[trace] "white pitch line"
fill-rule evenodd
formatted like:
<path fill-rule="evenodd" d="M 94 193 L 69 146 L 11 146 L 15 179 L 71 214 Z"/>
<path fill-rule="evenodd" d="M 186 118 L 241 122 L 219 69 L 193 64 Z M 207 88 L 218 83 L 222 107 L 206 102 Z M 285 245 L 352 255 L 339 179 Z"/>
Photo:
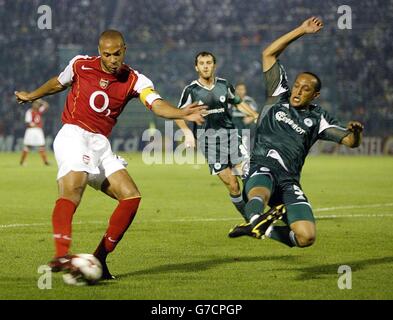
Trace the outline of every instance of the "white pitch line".
<path fill-rule="evenodd" d="M 316 215 L 315 218 L 318 219 L 326 219 L 349 218 L 370 218 L 389 217 L 393 217 L 393 212 L 389 213 L 373 214 L 358 214 L 328 215 Z M 374 208 L 393 207 L 393 203 L 387 203 L 383 204 L 361 205 L 338 206 L 334 207 L 320 208 L 314 209 L 314 212 L 321 212 L 342 210 L 349 209 L 361 209 Z M 204 222 L 227 221 L 236 221 L 240 218 L 189 218 L 191 219 L 155 220 L 153 222 Z M 14 223 L 16 224 L 0 225 L 0 229 L 12 228 L 23 227 L 50 226 L 50 223 L 38 223 L 24 224 Z M 79 221 L 73 223 L 73 225 L 90 224 L 104 224 L 107 222 L 99 221 L 89 221 L 83 222 Z"/>
<path fill-rule="evenodd" d="M 393 217 L 393 211 L 392 213 L 378 214 L 359 214 L 337 215 L 327 215 L 315 216 L 316 220 L 323 219 L 327 219 L 348 218 L 367 218 L 388 217 Z M 154 222 L 205 222 L 226 221 L 239 221 L 240 217 L 238 218 L 203 218 L 187 219 L 165 220 L 154 220 Z"/>
<path fill-rule="evenodd" d="M 339 218 L 368 218 L 387 217 L 393 217 L 393 211 L 392 213 L 378 214 L 357 214 L 339 215 L 327 215 L 317 216 L 314 218 L 319 219 L 325 219 L 334 218 L 332 219 Z"/>
<path fill-rule="evenodd" d="M 393 203 L 384 203 L 386 204 L 381 204 L 363 205 L 356 205 L 340 206 L 334 207 L 320 208 L 314 209 L 315 212 L 332 211 L 344 209 L 353 209 L 372 208 L 391 207 L 393 206 Z"/>
<path fill-rule="evenodd" d="M 17 224 L 0 225 L 0 229 L 10 228 L 21 227 L 26 227 L 43 226 L 51 226 L 51 224 L 49 223 L 39 223 L 23 224 L 15 223 Z M 100 221 L 91 221 L 83 222 L 79 221 L 77 222 L 73 222 L 73 225 L 92 224 L 101 224 L 104 222 Z"/>

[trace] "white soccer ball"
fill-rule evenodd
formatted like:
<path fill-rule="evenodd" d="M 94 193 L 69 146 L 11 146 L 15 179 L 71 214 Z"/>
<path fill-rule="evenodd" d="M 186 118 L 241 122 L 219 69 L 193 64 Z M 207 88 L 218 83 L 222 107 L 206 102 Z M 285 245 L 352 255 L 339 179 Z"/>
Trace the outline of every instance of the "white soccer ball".
<path fill-rule="evenodd" d="M 71 257 L 70 265 L 71 267 L 69 272 L 63 275 L 63 279 L 66 284 L 73 285 L 84 285 L 88 284 L 90 285 L 94 284 L 101 278 L 102 274 L 102 266 L 99 260 L 91 254 L 76 254 Z"/>

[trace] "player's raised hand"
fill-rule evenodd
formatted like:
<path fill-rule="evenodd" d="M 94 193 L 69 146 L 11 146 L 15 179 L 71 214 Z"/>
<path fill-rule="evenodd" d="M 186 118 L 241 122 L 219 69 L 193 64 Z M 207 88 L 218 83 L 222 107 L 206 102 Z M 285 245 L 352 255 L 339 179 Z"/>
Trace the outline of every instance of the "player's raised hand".
<path fill-rule="evenodd" d="M 207 106 L 203 105 L 199 105 L 199 102 L 195 102 L 191 104 L 190 104 L 183 108 L 182 109 L 184 113 L 184 120 L 196 122 L 199 126 L 200 125 L 204 122 L 204 116 L 207 115 L 206 108 L 207 110 Z"/>
<path fill-rule="evenodd" d="M 363 131 L 364 127 L 360 122 L 356 121 L 350 121 L 347 126 L 347 129 L 352 132 L 356 132 L 359 133 Z"/>
<path fill-rule="evenodd" d="M 17 102 L 20 104 L 22 104 L 28 102 L 32 102 L 32 99 L 30 97 L 28 92 L 22 91 L 15 91 L 14 93 L 16 97 Z"/>
<path fill-rule="evenodd" d="M 301 28 L 303 28 L 304 32 L 307 33 L 316 33 L 322 29 L 323 27 L 323 21 L 320 19 L 316 17 L 312 17 L 306 20 L 301 24 Z"/>

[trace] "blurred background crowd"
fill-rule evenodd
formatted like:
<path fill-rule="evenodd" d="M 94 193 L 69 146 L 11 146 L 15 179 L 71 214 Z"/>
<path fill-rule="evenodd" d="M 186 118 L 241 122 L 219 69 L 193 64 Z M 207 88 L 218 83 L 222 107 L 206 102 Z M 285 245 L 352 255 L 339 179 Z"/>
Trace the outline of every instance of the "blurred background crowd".
<path fill-rule="evenodd" d="M 261 107 L 264 101 L 264 87 L 261 69 L 260 52 L 270 41 L 296 26 L 311 15 L 321 16 L 325 24 L 324 30 L 315 36 L 307 37 L 293 44 L 280 59 L 286 67 L 291 84 L 298 71 L 310 71 L 319 75 L 323 84 L 322 93 L 318 103 L 344 121 L 354 119 L 364 122 L 367 136 L 382 136 L 391 135 L 393 127 L 393 0 L 346 1 L 342 3 L 336 0 L 315 1 L 311 0 L 152 0 L 81 0 L 77 1 L 67 0 L 0 0 L 0 136 L 24 136 L 24 113 L 28 106 L 17 106 L 13 94 L 15 90 L 32 90 L 59 72 L 75 54 L 97 54 L 97 40 L 100 33 L 107 28 L 115 28 L 124 33 L 128 48 L 126 62 L 152 79 L 162 96 L 176 104 L 184 87 L 196 77 L 193 66 L 195 54 L 202 50 L 212 51 L 217 57 L 218 68 L 217 75 L 231 81 L 234 85 L 238 82 L 245 82 L 249 93 Z M 153 120 L 158 128 L 163 125 L 161 120 L 156 120 L 140 103 L 130 103 L 113 135 L 124 136 L 144 131 Z M 61 125 L 60 116 L 64 99 L 64 95 L 47 98 L 51 106 L 45 120 L 45 132 L 54 136 Z M 36 24 L 40 15 L 36 10 L 43 4 L 48 5 L 52 12 L 52 30 L 40 30 Z M 352 10 L 352 29 L 340 29 L 337 24 L 340 14 L 336 11 L 341 4 L 349 5 Z"/>

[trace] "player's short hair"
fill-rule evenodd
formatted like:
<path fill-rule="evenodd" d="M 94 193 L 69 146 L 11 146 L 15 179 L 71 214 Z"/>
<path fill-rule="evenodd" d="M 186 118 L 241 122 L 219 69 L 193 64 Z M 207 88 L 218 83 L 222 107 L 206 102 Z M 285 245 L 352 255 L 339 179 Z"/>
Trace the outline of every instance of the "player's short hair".
<path fill-rule="evenodd" d="M 201 55 L 203 57 L 206 56 L 212 56 L 214 64 L 216 64 L 216 57 L 211 52 L 205 51 L 201 51 L 203 52 L 199 52 L 195 57 L 195 66 L 197 65 L 198 59 Z"/>
<path fill-rule="evenodd" d="M 313 77 L 317 80 L 317 82 L 315 86 L 315 88 L 316 92 L 320 92 L 322 85 L 321 79 L 315 74 L 311 72 L 307 71 L 300 73 L 303 74 L 307 74 Z"/>
<path fill-rule="evenodd" d="M 99 36 L 99 41 L 104 40 L 102 39 L 115 38 L 120 38 L 125 45 L 125 41 L 123 36 L 122 33 L 116 30 L 112 29 L 108 29 L 101 33 L 100 38 Z"/>

